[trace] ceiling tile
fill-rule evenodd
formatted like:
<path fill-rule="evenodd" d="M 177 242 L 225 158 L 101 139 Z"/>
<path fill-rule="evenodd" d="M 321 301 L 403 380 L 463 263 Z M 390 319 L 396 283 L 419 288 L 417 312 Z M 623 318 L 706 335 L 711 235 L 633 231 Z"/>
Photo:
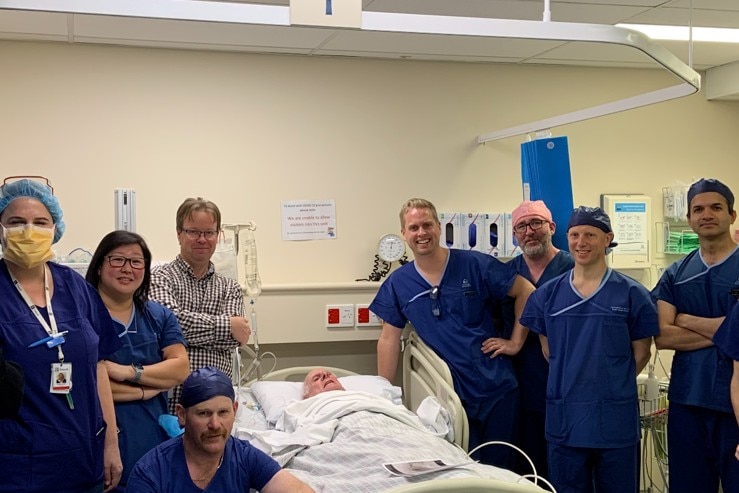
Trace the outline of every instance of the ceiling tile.
<path fill-rule="evenodd" d="M 311 49 L 318 46 L 331 36 L 333 30 L 295 27 L 250 25 L 152 19 L 136 19 L 105 16 L 75 15 L 74 26 L 75 39 L 81 38 L 90 39 L 127 39 L 139 41 L 219 44 L 233 46 L 255 46 Z"/>

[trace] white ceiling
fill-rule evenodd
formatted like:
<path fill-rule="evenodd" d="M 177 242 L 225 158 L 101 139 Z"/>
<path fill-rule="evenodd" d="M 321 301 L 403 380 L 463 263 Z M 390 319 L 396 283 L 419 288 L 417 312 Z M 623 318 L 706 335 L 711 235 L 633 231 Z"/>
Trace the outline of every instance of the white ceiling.
<path fill-rule="evenodd" d="M 73 2 L 58 0 L 56 4 L 76 4 L 76 13 L 42 11 L 46 9 L 21 10 L 20 4 L 52 5 L 53 1 L 33 0 L 19 1 L 0 0 L 0 39 L 33 40 L 266 53 L 288 53 L 319 56 L 339 56 L 527 64 L 546 64 L 615 67 L 654 68 L 654 61 L 637 50 L 598 43 L 386 32 L 375 32 L 360 30 L 199 21 L 110 15 L 92 15 L 95 3 L 89 0 Z M 551 0 L 551 21 L 613 25 L 620 22 L 654 24 L 689 25 L 707 27 L 739 27 L 739 0 L 691 0 L 671 0 Z M 364 11 L 541 21 L 544 9 L 544 0 L 362 0 Z M 658 42 L 695 70 L 705 70 L 739 61 L 739 44 L 715 43 L 694 43 L 690 61 L 688 42 Z M 236 8 L 240 3 L 287 7 L 290 0 L 264 0 L 260 2 L 234 0 L 218 2 Z"/>
<path fill-rule="evenodd" d="M 0 39 L 27 39 L 75 42 L 255 52 L 350 56 L 479 62 L 536 63 L 574 65 L 632 67 L 653 67 L 652 62 L 631 50 L 593 44 L 425 35 L 421 36 L 397 33 L 370 33 L 361 31 L 264 26 L 42 12 L 0 10 Z M 551 5 L 551 21 L 613 25 L 620 22 L 654 24 L 689 25 L 692 17 L 693 25 L 705 27 L 739 27 L 739 0 L 691 0 L 676 0 L 552 0 Z M 543 0 L 363 0 L 363 11 L 529 20 L 542 20 Z M 739 44 L 715 43 L 694 43 L 692 67 L 698 71 L 739 61 Z M 659 42 L 684 62 L 690 65 L 688 42 Z M 230 2 L 287 6 L 290 0 L 265 0 Z"/>

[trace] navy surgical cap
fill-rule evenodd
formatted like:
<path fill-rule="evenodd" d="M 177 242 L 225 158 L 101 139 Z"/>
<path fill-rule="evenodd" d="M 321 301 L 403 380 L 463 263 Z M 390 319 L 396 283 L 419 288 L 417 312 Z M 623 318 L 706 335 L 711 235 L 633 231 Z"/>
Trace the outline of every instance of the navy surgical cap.
<path fill-rule="evenodd" d="M 599 207 L 595 207 L 579 206 L 578 208 L 574 209 L 569 220 L 567 228 L 568 232 L 574 226 L 586 225 L 595 227 L 606 233 L 612 233 L 612 230 L 609 216 Z M 617 246 L 618 242 L 612 242 L 607 246 L 610 248 Z"/>
<path fill-rule="evenodd" d="M 213 367 L 205 367 L 193 371 L 187 378 L 183 384 L 180 403 L 183 407 L 188 408 L 217 396 L 226 396 L 232 400 L 236 399 L 231 378 L 221 371 Z"/>
<path fill-rule="evenodd" d="M 718 180 L 714 179 L 702 179 L 692 184 L 689 189 L 687 196 L 689 206 L 695 196 L 702 193 L 715 192 L 724 197 L 728 203 L 729 211 L 733 210 L 734 202 L 734 196 L 730 189 L 724 184 Z"/>
<path fill-rule="evenodd" d="M 0 214 L 2 214 L 9 204 L 16 199 L 26 197 L 35 199 L 42 203 L 48 210 L 55 225 L 55 230 L 53 243 L 58 242 L 62 236 L 65 230 L 65 225 L 62 219 L 63 214 L 57 198 L 53 194 L 51 187 L 47 184 L 31 179 L 25 178 L 20 180 L 4 183 L 0 188 Z"/>

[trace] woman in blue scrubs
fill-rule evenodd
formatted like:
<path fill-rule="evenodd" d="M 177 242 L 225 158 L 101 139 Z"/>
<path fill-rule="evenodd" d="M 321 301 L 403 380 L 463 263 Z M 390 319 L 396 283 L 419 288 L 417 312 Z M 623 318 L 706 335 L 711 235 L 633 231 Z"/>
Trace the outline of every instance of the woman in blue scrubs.
<path fill-rule="evenodd" d="M 0 224 L 3 258 L 0 262 L 0 346 L 5 357 L 19 365 L 25 377 L 25 394 L 16 417 L 0 419 L 0 492 L 98 493 L 114 487 L 118 482 L 122 468 L 116 431 L 117 427 L 109 381 L 103 360 L 120 347 L 111 319 L 97 292 L 77 273 L 67 267 L 49 261 L 54 257 L 50 246 L 60 239 L 64 231 L 61 209 L 48 180 L 38 181 L 36 177 L 17 179 L 6 179 L 0 188 Z M 65 377 L 56 382 L 60 372 Z"/>
<path fill-rule="evenodd" d="M 168 438 L 158 421 L 159 417 L 167 413 L 167 390 L 183 382 L 189 371 L 185 341 L 176 317 L 170 310 L 155 302 L 147 300 L 151 274 L 151 253 L 143 238 L 136 233 L 125 231 L 114 231 L 104 237 L 95 251 L 86 276 L 87 281 L 97 289 L 113 320 L 123 347 L 117 351 L 105 362 L 112 390 L 119 432 L 119 443 L 123 464 L 123 475 L 117 491 L 125 491 L 128 475 L 137 461 L 147 452 Z"/>

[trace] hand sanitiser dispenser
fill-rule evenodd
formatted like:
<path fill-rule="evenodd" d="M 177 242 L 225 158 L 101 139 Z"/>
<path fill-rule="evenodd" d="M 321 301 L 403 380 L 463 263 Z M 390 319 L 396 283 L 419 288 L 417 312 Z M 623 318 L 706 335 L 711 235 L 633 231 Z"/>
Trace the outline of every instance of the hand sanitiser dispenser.
<path fill-rule="evenodd" d="M 114 189 L 114 196 L 115 218 L 115 228 L 118 230 L 124 230 L 132 232 L 136 232 L 136 192 L 132 189 Z"/>

